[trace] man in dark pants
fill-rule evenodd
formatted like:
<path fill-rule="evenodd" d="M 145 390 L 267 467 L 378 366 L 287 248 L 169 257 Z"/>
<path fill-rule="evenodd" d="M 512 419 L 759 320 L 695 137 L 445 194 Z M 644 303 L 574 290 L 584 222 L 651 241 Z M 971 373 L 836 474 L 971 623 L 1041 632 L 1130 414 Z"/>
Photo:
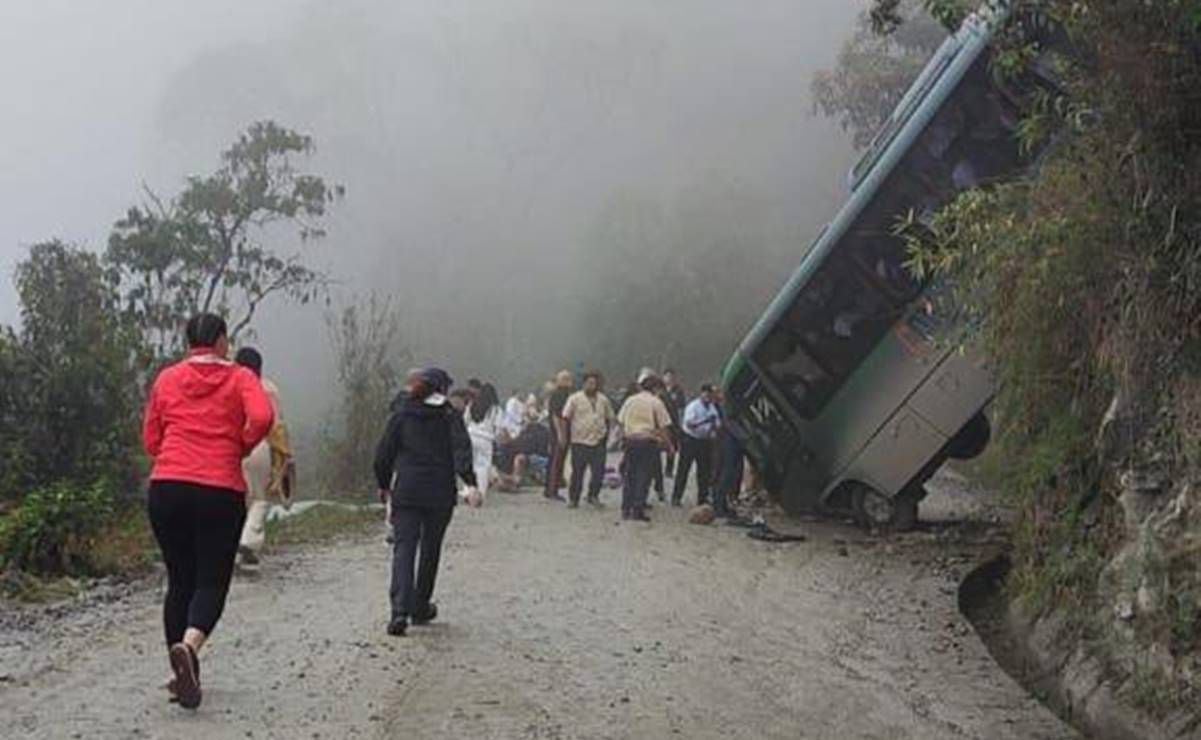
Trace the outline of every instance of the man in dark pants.
<path fill-rule="evenodd" d="M 595 506 L 600 506 L 599 494 L 603 485 L 606 459 L 608 434 L 615 417 L 611 403 L 601 391 L 602 378 L 599 372 L 591 371 L 583 376 L 583 389 L 571 395 L 566 402 L 562 415 L 567 425 L 570 443 L 572 466 L 569 489 L 569 507 L 578 508 L 585 472 L 590 474 L 587 502 Z"/>
<path fill-rule="evenodd" d="M 713 388 L 709 385 L 703 385 L 699 396 L 686 406 L 679 436 L 681 444 L 677 474 L 674 483 L 672 502 L 673 506 L 680 506 L 690 470 L 695 461 L 697 469 L 697 504 L 708 503 L 712 481 L 712 465 L 715 440 L 721 425 L 720 413 L 713 401 Z"/>
<path fill-rule="evenodd" d="M 733 518 L 737 513 L 731 509 L 730 502 L 731 498 L 737 500 L 740 494 L 744 468 L 745 452 L 741 441 L 731 430 L 728 425 L 723 425 L 719 435 L 721 462 L 720 471 L 713 497 L 714 510 L 717 517 L 724 518 Z"/>
<path fill-rule="evenodd" d="M 624 520 L 650 521 L 646 513 L 648 492 L 656 465 L 664 448 L 671 449 L 668 431 L 671 427 L 671 419 L 666 407 L 656 393 L 661 383 L 650 369 L 643 369 L 639 375 L 638 383 L 641 391 L 625 400 L 618 415 L 618 421 L 622 430 L 625 450 L 623 462 L 624 476 L 622 515 Z"/>
<path fill-rule="evenodd" d="M 374 470 L 381 498 L 390 499 L 394 538 L 388 633 L 397 636 L 405 634 L 410 618 L 414 624 L 425 624 L 437 616 L 437 608 L 431 601 L 439 564 L 442 541 L 457 501 L 456 474 L 468 487 L 467 500 L 471 506 L 479 506 L 483 497 L 477 489 L 472 462 L 472 448 L 462 415 L 451 407 L 445 394 L 452 383 L 444 371 L 432 368 L 422 371 L 408 382 L 408 393 L 390 420 L 376 452 Z M 415 578 L 414 569 L 420 549 L 420 559 Z"/>
<path fill-rule="evenodd" d="M 687 395 L 679 381 L 676 371 L 672 368 L 666 368 L 663 373 L 663 385 L 660 396 L 664 401 L 672 421 L 672 427 L 670 432 L 674 446 L 678 450 L 682 443 L 680 438 L 681 420 L 682 414 L 688 402 Z M 667 452 L 666 457 L 666 464 L 665 471 L 666 477 L 671 478 L 677 475 L 677 452 Z M 658 492 L 662 501 L 662 474 L 660 474 L 659 487 Z"/>

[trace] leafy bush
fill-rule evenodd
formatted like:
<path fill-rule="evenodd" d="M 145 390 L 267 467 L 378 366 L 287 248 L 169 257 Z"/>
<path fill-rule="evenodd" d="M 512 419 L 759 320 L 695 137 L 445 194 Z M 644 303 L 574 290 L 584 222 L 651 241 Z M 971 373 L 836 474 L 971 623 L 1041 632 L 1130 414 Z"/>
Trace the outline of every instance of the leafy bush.
<path fill-rule="evenodd" d="M 138 336 L 119 315 L 117 294 L 97 256 L 85 250 L 53 241 L 32 246 L 28 258 L 17 266 L 16 283 L 21 305 L 20 332 L 0 328 L 0 449 L 5 463 L 0 472 L 0 502 L 14 502 L 21 494 L 58 479 L 85 483 L 103 478 L 131 488 L 137 477 L 139 388 Z"/>
<path fill-rule="evenodd" d="M 62 481 L 32 491 L 0 523 L 0 566 L 46 574 L 96 574 L 99 570 L 95 556 L 101 535 L 115 522 L 118 496 L 107 482 L 99 481 L 80 487 Z"/>

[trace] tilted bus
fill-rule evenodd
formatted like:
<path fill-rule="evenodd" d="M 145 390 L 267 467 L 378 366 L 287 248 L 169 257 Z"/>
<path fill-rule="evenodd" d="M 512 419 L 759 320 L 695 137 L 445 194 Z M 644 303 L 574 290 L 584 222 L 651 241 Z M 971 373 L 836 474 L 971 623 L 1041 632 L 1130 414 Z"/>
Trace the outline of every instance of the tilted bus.
<path fill-rule="evenodd" d="M 895 229 L 902 218 L 921 223 L 965 189 L 1022 174 L 1032 165 L 1033 154 L 1024 150 L 1015 134 L 1038 77 L 1004 81 L 991 66 L 990 43 L 1005 13 L 973 15 L 937 50 L 851 173 L 849 199 L 815 241 L 790 279 L 740 344 L 722 372 L 731 428 L 743 441 L 768 490 L 791 512 L 847 512 L 869 527 L 909 528 L 916 521 L 918 504 L 925 493 L 924 482 L 949 458 L 970 458 L 983 451 L 991 432 L 985 409 L 996 389 L 986 366 L 938 337 L 947 320 L 932 309 L 931 287 L 917 283 L 906 268 L 906 245 Z"/>

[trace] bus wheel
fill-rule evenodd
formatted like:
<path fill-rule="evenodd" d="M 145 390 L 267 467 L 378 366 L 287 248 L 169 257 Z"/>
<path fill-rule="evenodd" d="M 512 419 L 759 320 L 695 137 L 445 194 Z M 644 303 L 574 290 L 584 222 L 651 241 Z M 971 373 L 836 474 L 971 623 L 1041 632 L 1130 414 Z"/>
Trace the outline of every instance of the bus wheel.
<path fill-rule="evenodd" d="M 951 458 L 963 460 L 971 459 L 982 453 L 990 441 L 991 435 L 991 425 L 988 418 L 983 412 L 979 412 L 960 429 L 952 439 L 947 449 L 947 453 Z"/>
<path fill-rule="evenodd" d="M 917 521 L 918 505 L 922 495 L 904 491 L 894 497 L 890 497 L 869 486 L 860 484 L 855 487 L 852 498 L 854 512 L 860 525 L 869 530 L 889 532 L 899 532 L 913 529 Z"/>

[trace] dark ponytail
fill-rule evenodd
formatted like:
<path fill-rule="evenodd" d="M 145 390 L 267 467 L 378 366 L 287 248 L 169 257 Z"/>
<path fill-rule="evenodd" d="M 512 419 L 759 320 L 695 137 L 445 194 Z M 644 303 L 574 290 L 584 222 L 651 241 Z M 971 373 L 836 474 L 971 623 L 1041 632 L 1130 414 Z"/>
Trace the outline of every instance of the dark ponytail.
<path fill-rule="evenodd" d="M 211 313 L 201 313 L 191 317 L 186 326 L 186 337 L 189 348 L 214 347 L 219 340 L 227 336 L 227 326 L 225 320 L 221 317 Z"/>

